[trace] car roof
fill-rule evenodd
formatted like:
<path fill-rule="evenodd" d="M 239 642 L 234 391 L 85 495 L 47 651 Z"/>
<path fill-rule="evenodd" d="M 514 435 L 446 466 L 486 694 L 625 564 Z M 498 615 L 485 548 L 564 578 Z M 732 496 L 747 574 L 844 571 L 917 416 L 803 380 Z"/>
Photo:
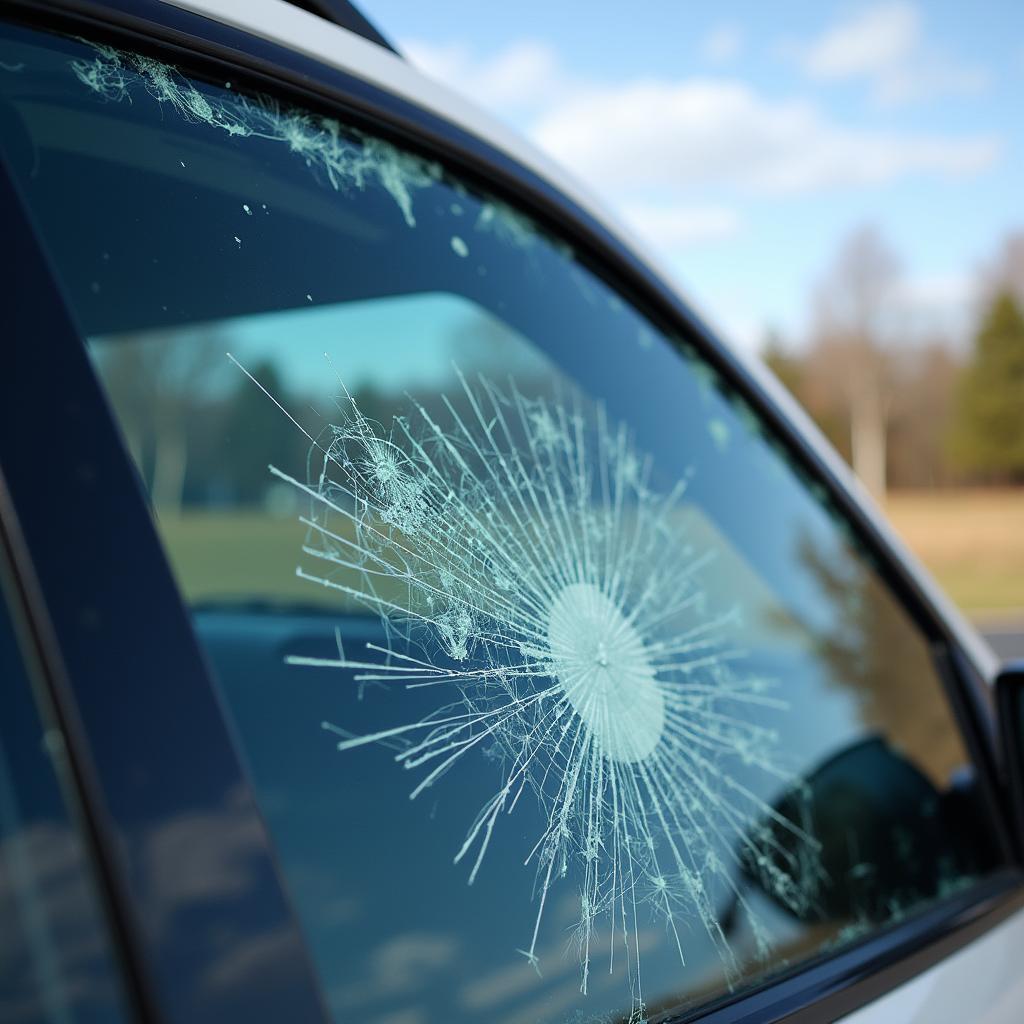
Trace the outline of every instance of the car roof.
<path fill-rule="evenodd" d="M 612 235 L 633 258 L 680 297 L 698 324 L 711 325 L 707 332 L 745 370 L 849 494 L 959 642 L 981 675 L 991 683 L 1000 666 L 993 650 L 963 616 L 888 523 L 877 504 L 800 404 L 756 356 L 729 342 L 679 285 L 678 280 L 586 186 L 518 133 L 442 83 L 422 73 L 387 44 L 376 30 L 349 4 L 326 0 L 249 0 L 243 5 L 234 0 L 161 0 L 171 6 L 193 12 L 281 46 L 369 83 L 456 125 L 552 185 Z M 347 7 L 370 28 L 371 35 L 341 26 L 342 17 L 328 19 L 308 9 L 318 5 Z"/>
<path fill-rule="evenodd" d="M 292 5 L 317 15 L 395 53 L 399 52 L 396 48 L 370 20 L 353 4 L 346 0 L 288 0 Z"/>

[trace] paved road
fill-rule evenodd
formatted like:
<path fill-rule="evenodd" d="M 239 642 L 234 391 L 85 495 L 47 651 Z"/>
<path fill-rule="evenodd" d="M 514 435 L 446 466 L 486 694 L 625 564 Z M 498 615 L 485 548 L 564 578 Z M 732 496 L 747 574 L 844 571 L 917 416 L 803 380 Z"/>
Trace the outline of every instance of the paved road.
<path fill-rule="evenodd" d="M 1024 659 L 1024 631 L 998 630 L 983 630 L 984 635 L 1000 658 L 1004 660 Z"/>

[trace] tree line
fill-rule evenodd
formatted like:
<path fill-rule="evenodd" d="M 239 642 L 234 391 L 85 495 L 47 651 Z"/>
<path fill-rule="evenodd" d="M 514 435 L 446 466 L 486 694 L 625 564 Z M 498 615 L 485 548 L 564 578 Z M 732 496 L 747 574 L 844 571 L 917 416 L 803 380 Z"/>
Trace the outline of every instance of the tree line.
<path fill-rule="evenodd" d="M 875 495 L 883 498 L 888 488 L 920 488 L 977 485 L 1018 485 L 1024 483 L 1024 232 L 1010 234 L 995 257 L 978 271 L 973 300 L 967 299 L 958 323 L 921 322 L 908 295 L 898 256 L 877 229 L 865 226 L 846 239 L 814 295 L 809 336 L 800 344 L 769 333 L 761 355 Z"/>
<path fill-rule="evenodd" d="M 813 295 L 811 329 L 801 343 L 771 335 L 764 346 L 763 357 L 872 491 L 881 498 L 888 487 L 913 488 L 1024 483 L 1024 232 L 1010 236 L 989 264 L 979 269 L 974 297 L 959 325 L 919 323 L 909 308 L 899 259 L 876 228 L 860 228 L 845 241 Z M 94 341 L 91 347 L 146 489 L 162 515 L 177 515 L 184 506 L 262 505 L 272 496 L 267 463 L 302 466 L 309 448 L 308 438 L 285 422 L 262 392 L 228 363 L 223 353 L 235 345 L 224 327 L 203 324 Z M 287 408 L 309 412 L 323 397 L 290 390 L 281 370 L 279 359 L 264 359 L 249 368 Z M 372 418 L 390 421 L 391 401 L 371 388 L 359 389 L 360 407 Z M 453 344 L 471 345 L 478 364 L 481 344 L 501 348 L 480 324 L 470 323 Z M 310 418 L 313 432 L 323 429 L 326 421 Z M 439 396 L 424 393 L 420 399 L 430 406 Z"/>

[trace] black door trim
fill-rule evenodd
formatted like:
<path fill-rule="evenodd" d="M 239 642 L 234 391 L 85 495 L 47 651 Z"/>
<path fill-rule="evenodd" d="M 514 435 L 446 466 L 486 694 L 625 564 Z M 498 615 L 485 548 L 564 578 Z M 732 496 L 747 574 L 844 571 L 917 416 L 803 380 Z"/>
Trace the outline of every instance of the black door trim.
<path fill-rule="evenodd" d="M 8 372 L 0 373 L 0 514 L 65 736 L 99 869 L 128 972 L 128 982 L 148 1020 L 169 1024 L 280 1023 L 322 1024 L 327 1019 L 294 913 L 288 904 L 267 835 L 131 464 L 124 454 L 120 435 L 37 237 L 5 167 L 0 162 L 0 220 L 6 233 L 0 251 L 0 313 Z M 272 946 L 273 960 L 256 979 L 227 966 L 241 964 L 260 940 Z M 197 895 L 186 873 L 206 864 L 211 891 Z M 218 867 L 237 874 L 218 889 L 212 877 Z"/>

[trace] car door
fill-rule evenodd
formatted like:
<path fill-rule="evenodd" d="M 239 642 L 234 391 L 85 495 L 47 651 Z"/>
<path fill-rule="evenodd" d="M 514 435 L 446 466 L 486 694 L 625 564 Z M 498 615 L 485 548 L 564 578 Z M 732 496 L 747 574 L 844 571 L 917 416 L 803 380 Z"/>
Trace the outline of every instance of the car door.
<path fill-rule="evenodd" d="M 647 269 L 570 199 L 457 125 L 352 75 L 160 5 L 142 5 L 148 21 L 47 22 L 25 11 L 3 23 L 2 123 L 9 223 L 20 226 L 17 272 L 36 292 L 11 296 L 18 376 L 7 381 L 3 471 L 39 604 L 67 678 L 64 696 L 110 879 L 142 990 L 168 1019 L 319 1017 L 318 986 L 332 1020 L 830 1019 L 934 1006 L 969 975 L 977 1019 L 1007 1020 L 1021 887 L 993 765 L 984 667 L 807 439 Z"/>

